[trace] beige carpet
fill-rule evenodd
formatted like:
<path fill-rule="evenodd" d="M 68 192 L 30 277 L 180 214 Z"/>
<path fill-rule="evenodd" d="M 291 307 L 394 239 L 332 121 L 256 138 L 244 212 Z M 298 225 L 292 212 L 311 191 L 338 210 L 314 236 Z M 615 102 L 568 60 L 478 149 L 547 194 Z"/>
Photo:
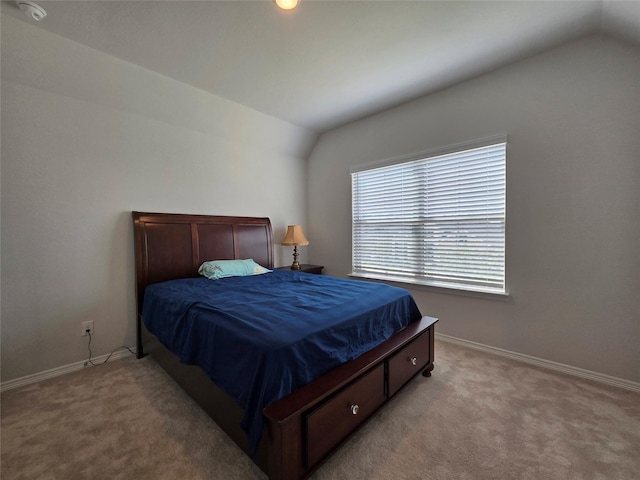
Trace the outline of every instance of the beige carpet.
<path fill-rule="evenodd" d="M 640 395 L 547 371 L 443 342 L 436 342 L 436 370 L 431 378 L 417 377 L 336 454 L 313 475 L 313 480 L 482 479 L 552 479 L 640 480 Z M 1 480 L 28 479 L 163 479 L 198 480 L 263 479 L 267 478 L 151 360 L 127 358 L 3 393 L 1 407 Z"/>

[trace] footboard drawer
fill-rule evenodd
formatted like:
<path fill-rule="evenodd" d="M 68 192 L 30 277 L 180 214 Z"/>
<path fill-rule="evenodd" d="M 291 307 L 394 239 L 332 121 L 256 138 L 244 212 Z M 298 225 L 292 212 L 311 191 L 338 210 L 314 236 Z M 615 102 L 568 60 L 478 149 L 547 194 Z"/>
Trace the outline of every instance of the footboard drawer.
<path fill-rule="evenodd" d="M 384 391 L 384 365 L 380 364 L 372 370 L 306 416 L 306 433 L 307 441 L 306 458 L 307 468 L 312 468 L 317 463 L 368 418 L 385 402 L 386 398 Z"/>
<path fill-rule="evenodd" d="M 429 362 L 430 358 L 430 339 L 429 332 L 425 332 L 391 357 L 388 362 L 388 378 L 389 398 L 393 395 L 407 382 L 415 375 L 421 371 Z"/>

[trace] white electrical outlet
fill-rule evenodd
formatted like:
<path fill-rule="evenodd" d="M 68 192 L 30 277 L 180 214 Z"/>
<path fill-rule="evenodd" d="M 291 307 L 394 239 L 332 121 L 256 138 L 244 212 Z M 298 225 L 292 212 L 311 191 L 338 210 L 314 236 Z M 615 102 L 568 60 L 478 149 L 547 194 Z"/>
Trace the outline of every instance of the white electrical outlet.
<path fill-rule="evenodd" d="M 84 321 L 86 322 L 82 322 L 82 331 L 81 335 L 83 336 L 87 336 L 89 334 L 94 335 L 94 322 L 92 321 Z"/>

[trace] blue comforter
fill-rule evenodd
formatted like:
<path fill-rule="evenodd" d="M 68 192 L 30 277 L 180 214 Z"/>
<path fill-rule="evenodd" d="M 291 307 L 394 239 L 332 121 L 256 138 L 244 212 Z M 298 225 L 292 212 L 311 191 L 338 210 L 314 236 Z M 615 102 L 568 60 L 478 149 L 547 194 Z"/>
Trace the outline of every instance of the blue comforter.
<path fill-rule="evenodd" d="M 421 318 L 421 314 L 408 291 L 383 284 L 341 279 L 286 270 L 275 270 L 268 274 L 212 280 L 204 278 L 181 279 L 149 285 L 145 291 L 142 316 L 146 327 L 184 363 L 199 365 L 215 383 L 245 410 L 241 426 L 247 434 L 250 447 L 256 453 L 263 427 L 262 409 L 341 364 L 355 358 L 386 340 L 396 331 Z"/>

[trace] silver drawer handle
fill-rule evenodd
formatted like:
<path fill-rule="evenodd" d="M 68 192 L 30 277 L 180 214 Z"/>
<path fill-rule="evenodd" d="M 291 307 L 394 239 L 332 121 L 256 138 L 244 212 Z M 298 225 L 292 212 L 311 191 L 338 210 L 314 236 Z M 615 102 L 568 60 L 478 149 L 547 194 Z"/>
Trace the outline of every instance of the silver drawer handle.
<path fill-rule="evenodd" d="M 353 415 L 355 415 L 357 414 L 359 410 L 359 406 L 356 404 L 354 404 L 350 406 L 351 411 Z"/>
<path fill-rule="evenodd" d="M 417 365 L 417 358 L 415 357 L 411 357 L 409 360 L 412 365 L 415 366 Z"/>

